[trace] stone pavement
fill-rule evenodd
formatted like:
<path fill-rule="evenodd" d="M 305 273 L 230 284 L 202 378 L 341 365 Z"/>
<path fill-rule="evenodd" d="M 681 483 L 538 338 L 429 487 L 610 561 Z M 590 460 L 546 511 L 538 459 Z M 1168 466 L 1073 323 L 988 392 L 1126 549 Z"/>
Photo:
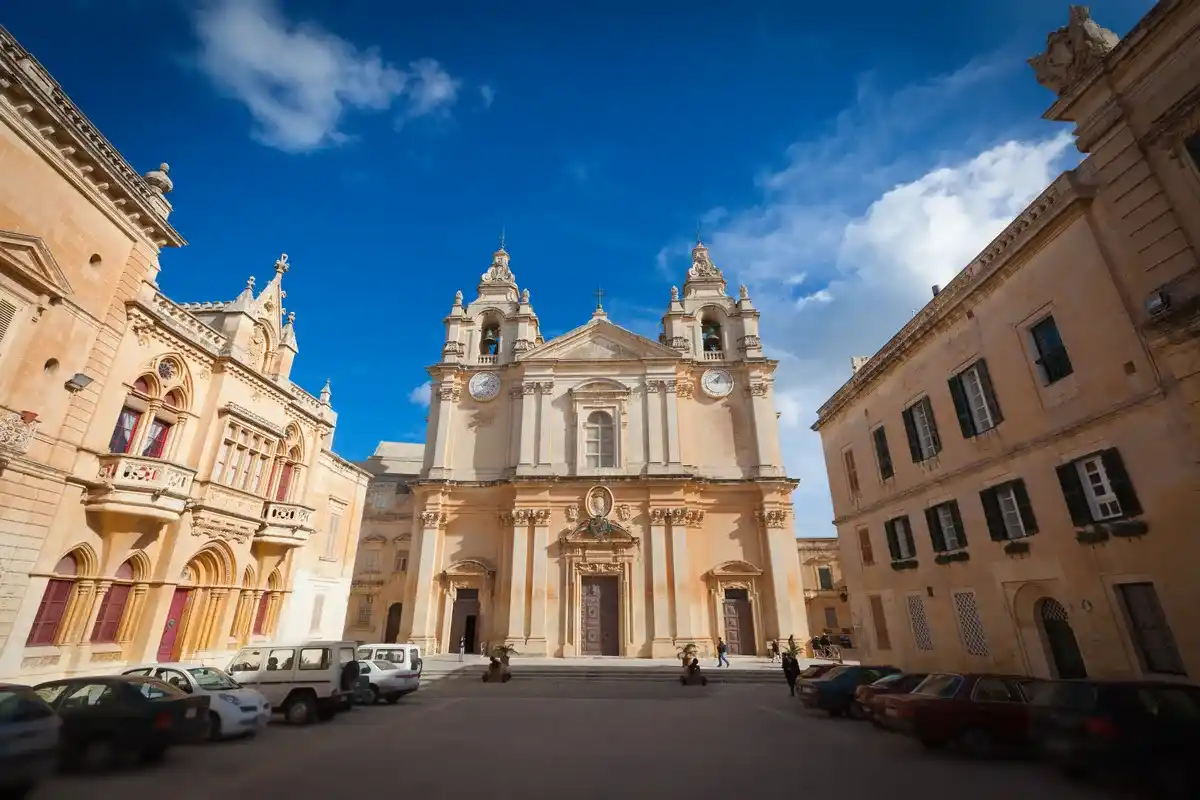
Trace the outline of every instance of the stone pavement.
<path fill-rule="evenodd" d="M 488 685 L 478 681 L 437 681 L 393 706 L 360 708 L 329 723 L 300 728 L 273 725 L 255 740 L 183 748 L 168 755 L 165 765 L 108 776 L 60 778 L 42 788 L 32 800 L 112 800 L 169 795 L 172 800 L 257 800 L 279 796 L 297 800 L 347 796 L 416 798 L 429 800 L 557 798 L 607 800 L 623 796 L 695 800 L 726 800 L 747 795 L 875 800 L 906 790 L 932 800 L 969 796 L 973 800 L 1087 800 L 1106 796 L 1071 784 L 1035 764 L 969 761 L 940 753 L 929 753 L 905 738 L 875 730 L 870 725 L 804 711 L 782 686 L 732 685 L 685 687 L 667 682 L 514 682 Z"/>

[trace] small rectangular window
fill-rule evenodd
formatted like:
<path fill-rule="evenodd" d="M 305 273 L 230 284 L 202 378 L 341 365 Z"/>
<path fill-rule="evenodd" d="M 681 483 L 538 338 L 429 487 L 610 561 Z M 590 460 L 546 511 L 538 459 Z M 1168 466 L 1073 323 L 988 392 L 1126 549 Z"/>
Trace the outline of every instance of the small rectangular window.
<path fill-rule="evenodd" d="M 941 449 L 940 438 L 929 397 L 925 397 L 904 411 L 902 416 L 908 438 L 911 456 L 914 463 L 920 463 L 936 455 Z"/>
<path fill-rule="evenodd" d="M 872 434 L 877 463 L 881 480 L 886 480 L 892 478 L 894 474 L 894 469 L 887 438 L 885 428 L 881 426 L 875 429 Z"/>
<path fill-rule="evenodd" d="M 405 572 L 407 569 L 407 551 L 403 551 L 395 555 L 393 570 L 397 572 Z"/>
<path fill-rule="evenodd" d="M 893 561 L 909 560 L 915 557 L 915 544 L 910 524 L 907 516 L 901 516 L 885 522 L 885 531 L 887 538 L 891 557 Z"/>
<path fill-rule="evenodd" d="M 834 587 L 832 568 L 824 566 L 817 568 L 818 580 L 819 588 L 824 591 L 832 591 Z"/>
<path fill-rule="evenodd" d="M 860 554 L 863 566 L 870 566 L 874 565 L 873 550 L 869 530 L 864 528 L 858 530 L 858 535 Z"/>
<path fill-rule="evenodd" d="M 1144 672 L 1153 674 L 1186 675 L 1186 670 L 1153 584 L 1148 582 L 1117 584 L 1116 589 L 1124 612 L 1125 620 Z"/>
<path fill-rule="evenodd" d="M 996 541 L 1007 541 L 1019 539 L 1037 533 L 1037 524 L 1024 482 L 1018 479 L 989 488 L 980 493 L 982 503 L 991 538 Z"/>
<path fill-rule="evenodd" d="M 860 489 L 858 477 L 853 450 L 848 449 L 843 452 L 843 459 L 850 495 L 856 498 L 860 493 Z"/>
<path fill-rule="evenodd" d="M 825 627 L 827 628 L 836 630 L 838 626 L 837 608 L 833 607 L 827 607 L 824 609 L 825 619 Z"/>
<path fill-rule="evenodd" d="M 381 510 L 386 508 L 388 504 L 388 496 L 381 490 L 375 492 L 372 499 L 373 507 L 377 510 Z"/>
<path fill-rule="evenodd" d="M 1029 328 L 1029 332 L 1037 356 L 1035 362 L 1044 383 L 1050 385 L 1072 374 L 1073 368 L 1055 320 L 1052 316 L 1048 316 Z"/>
<path fill-rule="evenodd" d="M 934 552 L 949 552 L 963 549 L 968 545 L 957 501 L 949 501 L 927 509 L 925 513 Z"/>
<path fill-rule="evenodd" d="M 1057 468 L 1058 479 L 1073 523 L 1077 526 L 1084 526 L 1092 523 L 1138 516 L 1143 511 L 1119 451 L 1114 448 L 1081 458 Z"/>
<path fill-rule="evenodd" d="M 960 426 L 964 438 L 972 438 L 997 426 L 1003 419 L 990 377 L 985 360 L 979 359 L 965 370 L 949 379 L 948 385 Z"/>
<path fill-rule="evenodd" d="M 341 514 L 331 513 L 326 541 L 325 558 L 335 558 L 340 534 L 341 522 Z"/>
<path fill-rule="evenodd" d="M 362 569 L 366 572 L 375 572 L 379 571 L 380 565 L 379 551 L 374 549 L 363 550 L 363 558 Z"/>
<path fill-rule="evenodd" d="M 321 670 L 326 669 L 330 666 L 331 660 L 330 650 L 326 648 L 305 648 L 300 651 L 299 669 L 304 670 Z"/>

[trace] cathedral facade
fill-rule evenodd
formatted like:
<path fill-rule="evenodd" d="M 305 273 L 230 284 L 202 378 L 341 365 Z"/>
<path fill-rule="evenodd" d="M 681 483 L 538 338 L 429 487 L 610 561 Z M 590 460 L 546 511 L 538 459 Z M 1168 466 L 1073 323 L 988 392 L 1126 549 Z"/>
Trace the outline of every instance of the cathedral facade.
<path fill-rule="evenodd" d="M 659 342 L 611 323 L 600 304 L 586 324 L 545 342 L 527 290 L 520 290 L 501 246 L 468 304 L 458 292 L 448 316 L 441 361 L 429 369 L 433 386 L 422 470 L 413 487 L 412 549 L 398 635 L 433 651 L 481 652 L 503 642 L 523 655 L 672 657 L 688 643 L 709 654 L 723 637 L 734 654 L 762 654 L 771 638 L 807 638 L 807 624 L 791 514 L 792 481 L 783 472 L 772 384 L 776 363 L 764 356 L 758 333 L 759 316 L 744 286 L 733 299 L 706 246 L 697 243 L 682 292 L 673 286 Z"/>

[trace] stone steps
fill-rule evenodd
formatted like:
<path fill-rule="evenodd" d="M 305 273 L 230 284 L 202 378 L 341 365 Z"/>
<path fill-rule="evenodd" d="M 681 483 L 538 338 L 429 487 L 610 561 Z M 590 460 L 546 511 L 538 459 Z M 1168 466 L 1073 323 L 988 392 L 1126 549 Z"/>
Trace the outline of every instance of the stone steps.
<path fill-rule="evenodd" d="M 608 668 L 580 665 L 549 666 L 545 665 L 522 665 L 515 659 L 511 666 L 514 680 L 560 682 L 590 681 L 609 682 L 652 682 L 677 681 L 681 674 L 681 668 L 660 666 L 634 667 L 625 666 Z M 702 674 L 713 684 L 739 684 L 772 685 L 785 682 L 781 670 L 712 668 L 702 670 Z M 485 667 L 475 666 L 441 674 L 434 680 L 479 680 Z M 434 676 L 423 676 L 424 681 Z"/>

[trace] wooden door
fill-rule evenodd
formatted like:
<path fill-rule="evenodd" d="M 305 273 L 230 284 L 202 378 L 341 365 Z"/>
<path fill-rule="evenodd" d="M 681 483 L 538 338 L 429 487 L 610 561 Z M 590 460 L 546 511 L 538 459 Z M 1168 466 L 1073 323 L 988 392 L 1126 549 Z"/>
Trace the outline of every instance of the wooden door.
<path fill-rule="evenodd" d="M 477 589 L 464 588 L 457 590 L 451 613 L 451 625 L 447 652 L 458 653 L 461 645 L 465 645 L 465 653 L 475 653 L 477 648 L 475 639 L 480 608 Z M 468 631 L 468 620 L 473 620 L 470 624 L 472 630 Z"/>
<path fill-rule="evenodd" d="M 170 662 L 174 660 L 174 653 L 175 645 L 180 633 L 181 625 L 191 590 L 177 588 L 174 592 L 170 608 L 164 626 L 156 659 L 160 662 Z"/>
<path fill-rule="evenodd" d="M 756 651 L 753 617 L 747 589 L 726 589 L 723 605 L 724 636 L 730 655 L 754 655 Z"/>
<path fill-rule="evenodd" d="M 399 634 L 402 612 L 402 603 L 397 602 L 390 605 L 388 611 L 383 642 L 388 643 L 395 643 Z"/>
<path fill-rule="evenodd" d="M 609 576 L 588 576 L 581 579 L 581 655 L 604 656 L 620 656 L 618 578 Z"/>

